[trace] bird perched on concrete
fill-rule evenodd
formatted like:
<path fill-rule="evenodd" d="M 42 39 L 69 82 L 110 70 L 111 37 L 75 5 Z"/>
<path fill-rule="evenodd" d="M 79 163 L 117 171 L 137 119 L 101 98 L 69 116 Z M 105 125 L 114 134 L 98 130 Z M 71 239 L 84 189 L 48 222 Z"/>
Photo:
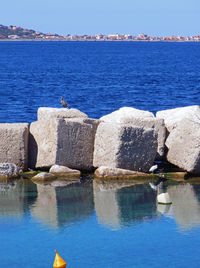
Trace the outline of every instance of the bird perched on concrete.
<path fill-rule="evenodd" d="M 64 100 L 62 95 L 61 100 L 62 106 L 65 108 L 69 108 L 67 102 L 65 101 Z"/>

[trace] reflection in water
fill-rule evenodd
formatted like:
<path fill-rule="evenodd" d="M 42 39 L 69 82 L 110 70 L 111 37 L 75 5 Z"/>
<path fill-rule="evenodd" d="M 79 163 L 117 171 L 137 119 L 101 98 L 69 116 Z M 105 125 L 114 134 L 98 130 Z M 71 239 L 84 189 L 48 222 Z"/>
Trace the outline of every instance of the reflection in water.
<path fill-rule="evenodd" d="M 32 183 L 27 183 L 27 181 L 23 180 L 14 180 L 16 181 L 0 182 L 0 217 L 14 216 L 19 215 L 17 216 L 22 216 L 24 212 L 26 212 L 29 208 L 33 201 L 34 202 L 37 197 L 36 186 Z"/>
<path fill-rule="evenodd" d="M 190 229 L 195 226 L 200 225 L 200 204 L 195 193 L 195 189 L 193 185 L 192 185 L 188 183 L 186 184 L 182 184 L 170 186 L 167 189 L 168 192 L 172 200 L 172 212 L 173 216 L 178 224 L 179 226 L 180 224 L 181 229 Z"/>
<path fill-rule="evenodd" d="M 170 204 L 159 204 L 158 202 L 157 207 L 157 211 L 162 214 L 166 214 L 170 213 L 170 210 L 172 205 Z"/>
<path fill-rule="evenodd" d="M 49 185 L 36 184 L 37 188 L 38 196 L 36 201 L 32 206 L 30 210 L 31 210 L 31 212 L 32 216 L 37 218 L 41 221 L 46 223 L 50 223 L 54 225 L 57 225 L 57 205 L 55 188 Z"/>
<path fill-rule="evenodd" d="M 106 187 L 110 184 L 104 184 L 98 183 L 95 181 L 93 182 L 94 198 L 95 210 L 98 217 L 98 222 L 101 224 L 110 225 L 114 227 L 120 227 L 120 222 L 119 215 L 120 213 L 118 204 L 116 196 L 117 189 L 117 185 L 116 187 L 113 186 L 117 184 L 112 184 L 112 187 Z"/>
<path fill-rule="evenodd" d="M 149 185 L 150 184 L 144 184 L 140 185 L 136 185 L 129 188 L 125 188 L 118 191 L 118 202 L 120 207 L 120 211 L 121 221 L 124 225 L 131 222 L 138 223 L 142 221 L 156 217 L 157 217 L 156 206 L 156 195 L 155 191 L 153 191 Z"/>
<path fill-rule="evenodd" d="M 104 183 L 93 181 L 94 194 L 94 198 L 95 208 L 99 223 L 117 228 L 118 228 L 131 222 L 139 222 L 155 216 L 156 214 L 156 193 L 151 188 L 148 184 L 143 184 L 139 185 L 135 183 L 129 183 L 125 184 L 119 183 Z"/>
<path fill-rule="evenodd" d="M 156 199 L 158 192 L 147 183 L 143 184 L 135 183 L 105 183 L 98 181 L 93 181 L 93 183 L 86 183 L 59 181 L 57 180 L 47 184 L 36 184 L 28 180 L 17 180 L 10 182 L 0 182 L 0 217 L 18 216 L 22 216 L 29 211 L 34 219 L 36 219 L 40 222 L 55 228 L 84 220 L 94 214 L 95 207 L 97 218 L 99 223 L 113 228 L 121 228 L 124 226 L 140 223 L 149 219 L 160 217 L 162 215 L 173 218 L 181 229 L 189 229 L 200 225 L 200 184 L 193 185 L 188 183 L 178 183 L 167 181 L 163 183 L 163 191 L 168 192 L 172 201 L 172 205 L 165 205 L 157 204 Z"/>
<path fill-rule="evenodd" d="M 37 188 L 38 196 L 36 202 L 32 205 L 31 210 L 32 216 L 36 218 L 43 223 L 47 223 L 55 227 L 61 226 L 67 223 L 72 223 L 83 220 L 85 217 L 90 216 L 93 212 L 93 194 L 92 185 L 85 185 L 78 182 L 71 182 L 65 183 L 64 187 L 62 182 L 59 183 L 56 181 L 49 185 L 41 184 L 37 184 Z"/>
<path fill-rule="evenodd" d="M 121 184 L 117 183 L 113 184 L 97 182 L 94 182 L 94 198 L 95 208 L 99 223 L 102 224 L 118 228 L 128 224 L 138 223 L 147 219 L 158 217 L 162 214 L 174 218 L 181 229 L 190 229 L 200 224 L 200 202 L 198 199 L 197 194 L 200 188 L 200 185 L 194 186 L 190 184 L 172 184 L 169 182 L 165 182 L 157 189 L 152 188 L 150 184 L 135 185 L 131 184 Z M 156 199 L 156 195 L 163 191 L 168 192 L 173 203 L 170 205 L 157 204 Z"/>

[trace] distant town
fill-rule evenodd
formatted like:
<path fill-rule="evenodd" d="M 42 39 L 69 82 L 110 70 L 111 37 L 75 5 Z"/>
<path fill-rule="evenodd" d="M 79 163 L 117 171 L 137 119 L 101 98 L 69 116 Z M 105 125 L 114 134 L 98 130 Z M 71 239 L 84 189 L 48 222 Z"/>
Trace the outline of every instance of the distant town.
<path fill-rule="evenodd" d="M 107 35 L 103 34 L 89 35 L 73 35 L 69 34 L 65 35 L 61 35 L 48 33 L 43 33 L 41 32 L 23 28 L 18 26 L 14 26 L 12 25 L 8 26 L 0 25 L 0 40 L 13 41 L 13 40 L 17 41 L 24 40 L 47 41 L 158 41 L 191 42 L 200 42 L 200 35 L 190 36 L 184 37 L 186 36 L 165 36 L 161 37 L 157 36 L 150 36 L 146 34 L 140 34 L 136 36 L 129 34 L 113 34 Z"/>

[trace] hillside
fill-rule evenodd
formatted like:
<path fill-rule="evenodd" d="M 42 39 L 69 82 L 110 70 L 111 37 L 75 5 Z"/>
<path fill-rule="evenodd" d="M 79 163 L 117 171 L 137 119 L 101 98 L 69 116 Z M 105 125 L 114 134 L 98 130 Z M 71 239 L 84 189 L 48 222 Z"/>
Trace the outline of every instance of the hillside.
<path fill-rule="evenodd" d="M 56 34 L 46 34 L 29 29 L 25 29 L 21 27 L 15 26 L 8 26 L 0 25 L 0 40 L 8 40 L 6 39 L 15 40 L 20 39 L 25 40 L 29 39 L 31 40 L 35 39 L 39 40 L 46 39 L 59 39 L 63 38 L 63 37 Z"/>

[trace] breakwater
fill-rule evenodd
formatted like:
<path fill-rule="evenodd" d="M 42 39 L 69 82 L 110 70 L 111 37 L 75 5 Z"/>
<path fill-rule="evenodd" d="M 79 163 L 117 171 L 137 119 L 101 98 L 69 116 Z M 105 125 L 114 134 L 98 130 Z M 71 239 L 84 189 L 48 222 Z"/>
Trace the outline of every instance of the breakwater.
<path fill-rule="evenodd" d="M 52 108 L 42 107 L 38 109 L 37 121 L 30 124 L 26 123 L 0 124 L 0 164 L 10 163 L 15 165 L 19 168 L 19 173 L 28 169 L 41 169 L 48 170 L 54 165 L 62 166 L 81 171 L 92 171 L 96 169 L 99 177 L 108 177 L 110 172 L 122 177 L 129 174 L 123 170 L 137 172 L 129 176 L 137 176 L 138 172 L 143 173 L 148 173 L 155 160 L 166 161 L 189 173 L 196 174 L 200 174 L 200 142 L 199 138 L 200 134 L 200 106 L 191 106 L 161 111 L 157 112 L 156 117 L 151 112 L 140 110 L 130 107 L 124 107 L 99 119 L 91 119 L 84 113 L 76 109 L 56 108 Z M 2 176 L 7 176 L 5 168 L 0 167 Z M 12 176 L 9 170 L 8 176 Z M 13 167 L 9 167 L 8 170 L 13 169 Z"/>

